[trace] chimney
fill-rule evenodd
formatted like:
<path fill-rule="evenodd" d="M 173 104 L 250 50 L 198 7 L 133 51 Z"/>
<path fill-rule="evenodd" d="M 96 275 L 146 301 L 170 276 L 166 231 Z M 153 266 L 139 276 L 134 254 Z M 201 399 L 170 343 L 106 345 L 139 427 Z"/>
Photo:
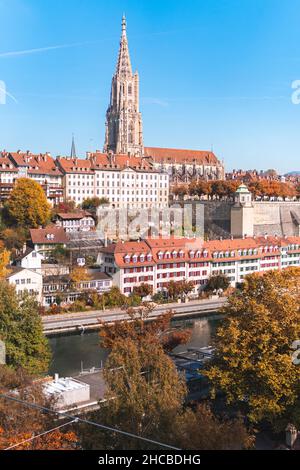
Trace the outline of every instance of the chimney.
<path fill-rule="evenodd" d="M 54 377 L 55 384 L 56 383 L 57 383 L 59 379 L 59 375 L 57 372 Z"/>

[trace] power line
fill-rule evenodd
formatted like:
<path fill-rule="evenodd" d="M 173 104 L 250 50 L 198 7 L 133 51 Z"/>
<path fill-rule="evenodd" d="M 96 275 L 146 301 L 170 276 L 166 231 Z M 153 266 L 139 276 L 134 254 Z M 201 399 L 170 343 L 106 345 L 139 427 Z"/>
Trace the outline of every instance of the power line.
<path fill-rule="evenodd" d="M 95 426 L 103 430 L 112 432 L 149 443 L 161 446 L 162 447 L 174 450 L 181 450 L 181 449 L 164 443 L 147 438 L 131 433 L 114 428 L 88 420 L 75 416 L 75 417 L 65 412 L 61 413 L 46 407 L 33 403 L 29 403 L 23 400 L 10 396 L 0 393 L 0 397 L 21 404 L 30 408 L 38 409 L 39 411 L 43 411 L 61 416 L 67 418 L 71 419 L 75 419 L 79 422 Z"/>
<path fill-rule="evenodd" d="M 14 448 L 29 442 L 33 441 L 33 440 L 48 434 L 52 432 L 56 431 L 64 427 L 72 424 L 77 422 L 77 419 L 75 419 L 71 421 L 49 430 L 34 436 L 19 443 L 13 445 L 3 450 L 6 450 L 4 451 L 10 450 Z"/>

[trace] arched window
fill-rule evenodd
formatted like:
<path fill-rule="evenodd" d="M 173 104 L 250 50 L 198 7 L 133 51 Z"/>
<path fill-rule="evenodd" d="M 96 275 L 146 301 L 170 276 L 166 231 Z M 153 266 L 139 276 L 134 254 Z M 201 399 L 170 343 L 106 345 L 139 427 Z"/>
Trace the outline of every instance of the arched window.
<path fill-rule="evenodd" d="M 133 142 L 133 141 L 134 125 L 132 121 L 129 125 L 129 129 L 128 138 L 129 143 L 132 144 Z"/>
<path fill-rule="evenodd" d="M 129 84 L 128 87 L 128 95 L 131 95 L 132 93 L 132 84 Z"/>

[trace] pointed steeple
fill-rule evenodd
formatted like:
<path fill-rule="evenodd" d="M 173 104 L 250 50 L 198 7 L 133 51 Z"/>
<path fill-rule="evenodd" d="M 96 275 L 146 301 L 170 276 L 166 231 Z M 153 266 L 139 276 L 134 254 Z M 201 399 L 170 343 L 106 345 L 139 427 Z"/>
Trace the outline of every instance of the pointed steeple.
<path fill-rule="evenodd" d="M 75 142 L 74 135 L 73 133 L 72 138 L 71 154 L 71 156 L 70 154 L 71 158 L 76 158 L 76 151 Z"/>
<path fill-rule="evenodd" d="M 109 152 L 142 156 L 144 153 L 143 141 L 142 118 L 139 108 L 139 77 L 136 71 L 133 75 L 128 46 L 125 15 L 122 20 L 122 33 L 116 71 L 112 79 L 110 102 L 106 115 L 106 130 L 105 137 L 104 152 Z"/>
<path fill-rule="evenodd" d="M 127 77 L 131 75 L 132 75 L 132 70 L 129 51 L 128 45 L 127 34 L 127 25 L 125 15 L 123 15 L 122 22 L 122 32 L 119 52 L 117 66 L 116 71 L 116 75 L 123 77 Z"/>

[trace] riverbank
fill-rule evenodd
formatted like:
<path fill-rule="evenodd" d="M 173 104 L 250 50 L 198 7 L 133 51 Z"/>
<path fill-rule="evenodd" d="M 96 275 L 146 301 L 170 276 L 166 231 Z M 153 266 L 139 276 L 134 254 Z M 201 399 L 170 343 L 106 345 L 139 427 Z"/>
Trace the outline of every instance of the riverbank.
<path fill-rule="evenodd" d="M 122 309 L 113 309 L 115 310 L 103 311 L 104 310 L 66 314 L 44 316 L 42 320 L 45 335 L 51 336 L 74 332 L 73 333 L 79 332 L 92 331 L 100 329 L 102 323 L 113 323 L 117 321 L 128 319 L 128 315 Z M 149 316 L 149 322 L 169 310 L 174 311 L 174 318 L 181 319 L 205 316 L 209 314 L 218 312 L 225 304 L 227 300 L 225 296 L 221 298 L 191 301 L 183 304 L 174 303 L 158 305 Z"/>

